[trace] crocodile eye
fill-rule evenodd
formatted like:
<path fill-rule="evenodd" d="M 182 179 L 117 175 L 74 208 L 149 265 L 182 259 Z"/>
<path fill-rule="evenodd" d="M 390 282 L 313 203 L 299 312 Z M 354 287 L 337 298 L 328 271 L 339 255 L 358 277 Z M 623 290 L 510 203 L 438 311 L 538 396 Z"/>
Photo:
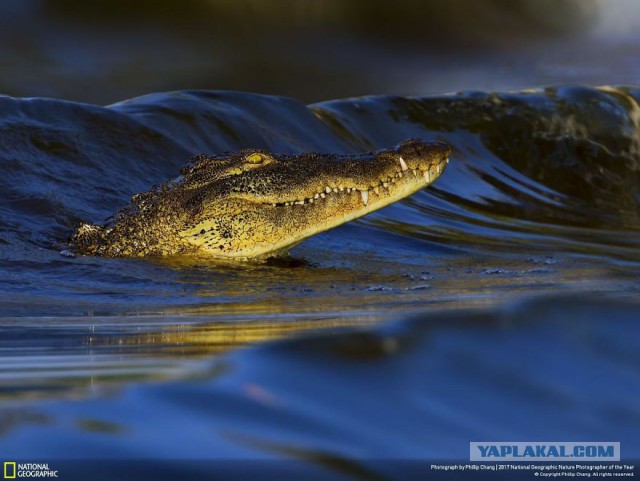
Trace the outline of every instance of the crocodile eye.
<path fill-rule="evenodd" d="M 265 159 L 263 155 L 258 153 L 255 153 L 248 155 L 245 159 L 247 163 L 254 164 L 259 164 L 263 163 Z"/>

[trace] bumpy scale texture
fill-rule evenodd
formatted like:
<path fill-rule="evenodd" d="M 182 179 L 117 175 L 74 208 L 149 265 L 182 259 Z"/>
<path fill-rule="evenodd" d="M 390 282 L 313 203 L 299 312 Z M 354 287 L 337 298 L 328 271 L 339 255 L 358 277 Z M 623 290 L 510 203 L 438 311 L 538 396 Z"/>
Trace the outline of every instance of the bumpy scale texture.
<path fill-rule="evenodd" d="M 133 196 L 130 204 L 107 225 L 81 224 L 72 237 L 71 247 L 79 253 L 115 257 L 142 256 L 162 256 L 193 253 L 213 257 L 241 259 L 268 257 L 283 253 L 304 239 L 397 201 L 432 183 L 442 174 L 451 150 L 443 143 L 408 140 L 393 148 L 357 155 L 341 155 L 310 153 L 291 155 L 274 154 L 261 149 L 249 149 L 214 156 L 198 155 L 180 171 L 180 176 L 146 192 Z"/>

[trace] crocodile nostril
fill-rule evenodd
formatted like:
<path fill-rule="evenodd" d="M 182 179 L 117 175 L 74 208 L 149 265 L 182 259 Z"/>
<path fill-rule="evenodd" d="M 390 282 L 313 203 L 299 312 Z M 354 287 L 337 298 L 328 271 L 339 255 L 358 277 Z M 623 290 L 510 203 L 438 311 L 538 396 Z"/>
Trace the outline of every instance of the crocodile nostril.
<path fill-rule="evenodd" d="M 451 148 L 449 144 L 439 141 L 434 141 L 430 143 L 430 144 L 435 151 L 439 154 L 446 157 L 450 156 L 451 152 Z"/>
<path fill-rule="evenodd" d="M 424 141 L 415 139 L 411 139 L 403 142 L 396 147 L 396 151 L 398 155 L 397 160 L 402 171 L 406 171 L 405 166 L 409 169 L 418 169 L 423 170 L 428 169 L 433 163 L 443 163 L 448 160 L 451 153 L 451 148 L 447 143 L 439 141 Z"/>

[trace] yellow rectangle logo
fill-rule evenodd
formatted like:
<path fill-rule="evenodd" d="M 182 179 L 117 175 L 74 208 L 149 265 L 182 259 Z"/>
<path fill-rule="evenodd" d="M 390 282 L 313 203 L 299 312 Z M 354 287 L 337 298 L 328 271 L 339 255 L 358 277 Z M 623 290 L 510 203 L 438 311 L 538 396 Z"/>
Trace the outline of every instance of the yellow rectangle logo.
<path fill-rule="evenodd" d="M 15 479 L 16 477 L 16 462 L 4 462 L 4 478 L 7 479 Z"/>

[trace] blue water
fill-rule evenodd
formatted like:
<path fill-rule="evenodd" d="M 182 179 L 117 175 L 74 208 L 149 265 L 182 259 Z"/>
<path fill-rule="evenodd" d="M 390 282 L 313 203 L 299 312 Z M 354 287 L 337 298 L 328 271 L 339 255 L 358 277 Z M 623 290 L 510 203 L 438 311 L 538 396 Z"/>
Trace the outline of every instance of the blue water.
<path fill-rule="evenodd" d="M 621 441 L 624 460 L 640 458 L 639 366 L 640 220 L 638 105 L 640 94 L 636 89 L 568 86 L 524 93 L 468 93 L 426 98 L 368 97 L 305 105 L 289 99 L 241 93 L 193 91 L 152 94 L 105 107 L 54 100 L 0 98 L 0 197 L 0 452 L 3 457 L 37 461 L 85 460 L 89 462 L 163 460 L 156 467 L 131 465 L 131 472 L 174 478 L 177 471 L 196 478 L 217 469 L 239 478 L 252 469 L 292 470 L 301 478 L 358 479 L 418 479 L 432 460 L 468 460 L 469 441 Z M 62 245 L 80 221 L 103 222 L 127 204 L 130 196 L 175 176 L 191 155 L 257 147 L 288 153 L 306 151 L 353 153 L 391 146 L 409 137 L 447 141 L 454 150 L 448 169 L 434 185 L 397 204 L 304 242 L 284 262 L 239 266 L 205 264 L 187 259 L 114 259 L 61 255 Z M 115 463 L 100 465 L 103 479 L 123 478 Z M 406 471 L 385 462 L 409 463 Z"/>

